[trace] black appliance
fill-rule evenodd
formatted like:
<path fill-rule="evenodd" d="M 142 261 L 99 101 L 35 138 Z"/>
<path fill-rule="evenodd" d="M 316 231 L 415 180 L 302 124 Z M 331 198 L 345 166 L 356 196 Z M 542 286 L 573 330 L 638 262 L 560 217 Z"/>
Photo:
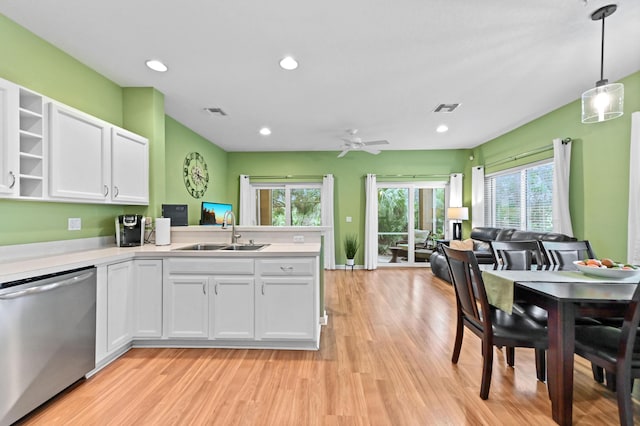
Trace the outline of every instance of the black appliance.
<path fill-rule="evenodd" d="M 144 240 L 145 222 L 145 218 L 141 215 L 121 215 L 115 218 L 116 234 L 116 244 L 120 247 L 126 247 L 139 246 L 143 245 Z"/>
<path fill-rule="evenodd" d="M 188 226 L 188 205 L 184 204 L 162 204 L 162 217 L 171 219 L 171 226 Z"/>

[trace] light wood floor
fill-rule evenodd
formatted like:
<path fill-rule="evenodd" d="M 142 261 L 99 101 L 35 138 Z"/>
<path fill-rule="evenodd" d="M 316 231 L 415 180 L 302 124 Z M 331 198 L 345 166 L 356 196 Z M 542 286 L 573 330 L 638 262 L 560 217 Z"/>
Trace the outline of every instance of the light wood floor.
<path fill-rule="evenodd" d="M 490 398 L 483 402 L 479 396 L 481 356 L 479 339 L 466 332 L 459 364 L 454 366 L 450 361 L 454 332 L 454 300 L 451 286 L 433 276 L 429 269 L 407 269 L 368 271 L 327 271 L 326 276 L 326 303 L 330 322 L 322 331 L 321 349 L 316 352 L 300 351 L 185 349 L 134 349 L 91 378 L 58 397 L 25 420 L 26 425 L 465 425 L 551 425 L 550 405 L 545 384 L 536 381 L 533 351 L 517 348 L 515 369 L 507 367 L 502 351 L 496 350 Z M 576 358 L 574 405 L 574 425 L 616 425 L 618 418 L 614 395 L 592 380 L 589 365 Z M 640 405 L 636 400 L 636 418 L 640 423 Z"/>

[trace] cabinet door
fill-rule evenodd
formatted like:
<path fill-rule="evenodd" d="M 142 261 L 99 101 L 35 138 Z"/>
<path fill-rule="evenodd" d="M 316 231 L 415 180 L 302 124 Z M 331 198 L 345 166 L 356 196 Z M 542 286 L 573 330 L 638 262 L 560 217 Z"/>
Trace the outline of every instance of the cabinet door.
<path fill-rule="evenodd" d="M 113 127 L 111 137 L 111 153 L 112 201 L 117 203 L 138 204 L 148 204 L 149 195 L 148 154 L 148 139 L 119 128 Z"/>
<path fill-rule="evenodd" d="M 132 299 L 132 261 L 128 261 L 108 266 L 107 272 L 108 276 L 107 281 L 107 351 L 112 351 L 130 342 L 132 338 L 132 310 L 133 306 Z"/>
<path fill-rule="evenodd" d="M 133 299 L 134 303 L 133 314 L 133 337 L 162 337 L 162 260 L 134 260 Z"/>
<path fill-rule="evenodd" d="M 18 86 L 4 80 L 0 79 L 0 195 L 5 196 L 12 196 L 18 194 L 18 133 L 19 119 Z"/>
<path fill-rule="evenodd" d="M 258 339 L 269 339 L 300 340 L 314 339 L 318 325 L 317 302 L 314 295 L 314 277 L 298 277 L 282 276 L 280 277 L 260 277 L 256 287 L 256 330 Z"/>
<path fill-rule="evenodd" d="M 164 307 L 163 311 L 165 336 L 171 338 L 208 338 L 208 318 L 209 306 L 207 290 L 208 284 L 208 278 L 204 276 L 182 276 L 170 275 L 164 281 Z"/>
<path fill-rule="evenodd" d="M 221 277 L 217 276 L 211 278 L 211 321 L 212 337 L 216 339 L 254 339 L 254 277 Z"/>
<path fill-rule="evenodd" d="M 50 130 L 49 135 L 50 151 L 50 196 L 56 198 L 77 199 L 95 201 L 107 201 L 109 194 L 110 171 L 108 166 L 109 150 L 109 127 L 106 123 L 88 115 L 52 102 L 49 106 L 49 120 Z"/>

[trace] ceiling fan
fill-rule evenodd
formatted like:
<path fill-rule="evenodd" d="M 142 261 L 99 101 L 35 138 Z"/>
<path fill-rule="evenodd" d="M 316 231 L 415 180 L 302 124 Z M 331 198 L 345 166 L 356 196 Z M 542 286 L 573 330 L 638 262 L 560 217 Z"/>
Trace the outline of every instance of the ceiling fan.
<path fill-rule="evenodd" d="M 344 144 L 341 153 L 336 157 L 340 158 L 346 155 L 349 151 L 356 150 L 364 151 L 376 155 L 382 151 L 374 148 L 370 148 L 370 146 L 381 145 L 385 145 L 390 143 L 386 140 L 382 140 L 364 141 L 359 137 L 355 136 L 359 129 L 347 129 L 348 137 L 344 138 L 340 138 L 344 141 Z"/>

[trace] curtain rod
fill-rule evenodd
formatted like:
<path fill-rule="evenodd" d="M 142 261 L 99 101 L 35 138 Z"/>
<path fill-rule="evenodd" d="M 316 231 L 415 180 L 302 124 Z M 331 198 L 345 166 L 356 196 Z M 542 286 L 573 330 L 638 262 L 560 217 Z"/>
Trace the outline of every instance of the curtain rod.
<path fill-rule="evenodd" d="M 512 156 L 499 160 L 484 165 L 485 169 L 486 168 L 492 167 L 512 161 L 515 161 L 530 156 L 551 150 L 553 150 L 553 144 L 550 144 L 535 150 L 529 151 Z M 570 138 L 566 138 L 562 140 L 562 144 L 565 145 L 571 142 L 573 140 Z"/>
<path fill-rule="evenodd" d="M 320 179 L 324 178 L 325 175 L 292 175 L 270 176 L 259 176 L 249 175 L 250 180 L 251 179 Z"/>
<path fill-rule="evenodd" d="M 395 174 L 391 175 L 376 175 L 377 178 L 447 178 L 447 180 L 450 176 L 450 174 L 436 174 L 424 175 L 416 174 L 410 175 L 398 174 Z M 462 174 L 460 173 L 452 173 L 455 174 Z"/>

